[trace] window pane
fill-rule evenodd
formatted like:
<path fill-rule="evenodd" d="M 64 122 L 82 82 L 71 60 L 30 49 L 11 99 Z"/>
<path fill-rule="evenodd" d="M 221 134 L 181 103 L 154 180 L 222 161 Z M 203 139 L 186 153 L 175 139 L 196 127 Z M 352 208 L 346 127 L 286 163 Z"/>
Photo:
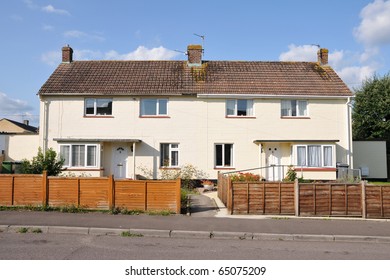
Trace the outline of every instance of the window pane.
<path fill-rule="evenodd" d="M 333 166 L 332 153 L 332 146 L 324 146 L 324 166 Z"/>
<path fill-rule="evenodd" d="M 69 155 L 70 150 L 70 146 L 60 146 L 60 155 L 61 159 L 64 159 L 65 160 L 63 165 L 65 166 L 69 166 L 70 160 L 69 162 L 70 157 L 70 153 Z"/>
<path fill-rule="evenodd" d="M 167 104 L 168 100 L 166 99 L 160 99 L 158 100 L 159 104 L 159 115 L 167 115 Z"/>
<path fill-rule="evenodd" d="M 160 147 L 160 154 L 161 152 L 160 159 L 160 166 L 169 166 L 170 161 L 169 160 L 169 144 L 161 144 Z"/>
<path fill-rule="evenodd" d="M 308 145 L 308 166 L 314 167 L 318 167 L 320 166 L 321 158 L 321 146 L 314 145 L 310 145 L 309 147 Z"/>
<path fill-rule="evenodd" d="M 227 116 L 234 116 L 235 114 L 235 108 L 236 100 L 227 100 L 226 103 L 226 112 Z"/>
<path fill-rule="evenodd" d="M 247 100 L 247 115 L 249 116 L 253 116 L 253 100 Z"/>
<path fill-rule="evenodd" d="M 216 166 L 222 166 L 222 161 L 223 163 L 222 159 L 223 155 L 222 157 L 222 146 L 224 145 L 216 145 Z"/>
<path fill-rule="evenodd" d="M 178 156 L 179 152 L 177 151 L 172 151 L 171 154 L 172 154 L 171 161 L 171 166 L 178 166 Z"/>
<path fill-rule="evenodd" d="M 96 100 L 97 106 L 97 115 L 112 115 L 112 99 L 98 99 Z"/>
<path fill-rule="evenodd" d="M 96 166 L 96 146 L 87 146 L 87 166 Z"/>
<path fill-rule="evenodd" d="M 72 145 L 72 166 L 84 166 L 85 164 L 85 146 L 83 145 Z"/>
<path fill-rule="evenodd" d="M 157 100 L 155 99 L 144 99 L 140 102 L 142 103 L 141 108 L 141 114 L 144 115 L 156 115 L 157 113 L 156 108 Z"/>
<path fill-rule="evenodd" d="M 224 147 L 224 166 L 232 166 L 232 144 L 225 144 Z"/>
<path fill-rule="evenodd" d="M 237 115 L 240 116 L 246 116 L 247 114 L 247 100 L 237 100 Z"/>
<path fill-rule="evenodd" d="M 301 100 L 299 101 L 298 102 L 298 116 L 306 116 L 307 114 L 307 101 Z"/>
<path fill-rule="evenodd" d="M 298 146 L 297 149 L 297 165 L 300 166 L 306 166 L 306 147 L 304 146 Z"/>
<path fill-rule="evenodd" d="M 290 100 L 291 104 L 291 110 L 292 110 L 291 112 L 291 116 L 297 116 L 297 101 L 295 100 Z"/>
<path fill-rule="evenodd" d="M 291 104 L 290 100 L 282 100 L 281 103 L 281 115 L 284 116 L 291 116 Z"/>
<path fill-rule="evenodd" d="M 85 114 L 88 115 L 95 115 L 94 105 L 95 103 L 95 99 L 85 99 Z"/>

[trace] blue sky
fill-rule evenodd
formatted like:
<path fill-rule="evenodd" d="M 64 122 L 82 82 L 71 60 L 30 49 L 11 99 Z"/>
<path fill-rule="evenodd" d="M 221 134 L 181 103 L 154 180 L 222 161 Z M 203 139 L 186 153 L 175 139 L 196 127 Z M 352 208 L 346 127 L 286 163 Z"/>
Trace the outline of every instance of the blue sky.
<path fill-rule="evenodd" d="M 112 0 L 108 1 L 90 0 L 0 0 L 0 118 L 5 117 L 20 121 L 26 119 L 37 125 L 39 117 L 39 100 L 36 93 L 61 61 L 61 48 L 68 43 L 75 51 L 74 58 L 78 60 L 123 59 L 185 60 L 186 56 L 173 50 L 185 51 L 188 44 L 201 44 L 202 40 L 193 33 L 205 35 L 205 60 L 244 60 L 267 61 L 289 60 L 302 61 L 316 61 L 316 44 L 329 49 L 330 64 L 351 88 L 359 87 L 364 79 L 376 73 L 382 75 L 390 72 L 390 0 L 293 0 L 252 0 L 226 1 L 196 0 L 191 1 L 163 0 Z"/>

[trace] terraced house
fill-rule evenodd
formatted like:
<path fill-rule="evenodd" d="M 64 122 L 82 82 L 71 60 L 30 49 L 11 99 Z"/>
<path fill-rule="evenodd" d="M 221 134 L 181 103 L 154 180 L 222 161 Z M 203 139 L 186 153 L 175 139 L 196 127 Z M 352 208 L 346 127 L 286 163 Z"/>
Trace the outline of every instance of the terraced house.
<path fill-rule="evenodd" d="M 305 179 L 336 179 L 336 163 L 352 164 L 352 151 L 349 101 L 353 94 L 328 64 L 328 52 L 325 48 L 318 51 L 318 62 L 208 61 L 202 60 L 203 49 L 201 45 L 190 45 L 187 50 L 188 60 L 184 61 L 74 61 L 72 48 L 67 46 L 62 49 L 62 62 L 39 91 L 41 103 L 40 142 L 44 149 L 52 147 L 61 154 L 69 171 L 100 176 L 112 174 L 116 177 L 133 178 L 142 173 L 140 167 L 149 168 L 156 178 L 160 169 L 176 169 L 188 163 L 207 173 L 209 178 L 216 178 L 218 171 L 224 172 L 255 168 L 261 168 L 254 171 L 268 180 L 281 180 L 288 169 L 283 166 L 294 165 Z"/>

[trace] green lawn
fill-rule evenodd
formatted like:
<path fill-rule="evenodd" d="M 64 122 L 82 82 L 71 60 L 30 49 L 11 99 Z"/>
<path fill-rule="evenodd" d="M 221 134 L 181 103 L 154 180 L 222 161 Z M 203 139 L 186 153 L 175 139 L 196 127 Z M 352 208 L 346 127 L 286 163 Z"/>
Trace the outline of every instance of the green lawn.
<path fill-rule="evenodd" d="M 368 181 L 368 184 L 379 185 L 383 185 L 390 186 L 390 182 L 374 182 Z"/>

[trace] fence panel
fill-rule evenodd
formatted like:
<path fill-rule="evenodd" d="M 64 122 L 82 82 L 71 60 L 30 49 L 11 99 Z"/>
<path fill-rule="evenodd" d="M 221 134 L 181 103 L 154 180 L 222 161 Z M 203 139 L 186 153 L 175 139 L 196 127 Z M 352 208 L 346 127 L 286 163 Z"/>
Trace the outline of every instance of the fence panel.
<path fill-rule="evenodd" d="M 109 183 L 108 178 L 80 178 L 80 206 L 84 208 L 97 209 L 109 209 L 109 193 L 108 188 Z"/>
<path fill-rule="evenodd" d="M 146 211 L 146 181 L 138 181 L 120 180 L 116 180 L 115 183 L 115 206 L 121 208 Z"/>
<path fill-rule="evenodd" d="M 14 205 L 21 205 L 25 206 L 29 205 L 34 206 L 42 205 L 43 198 L 42 193 L 42 185 L 43 175 L 27 175 L 25 176 L 14 176 Z"/>
<path fill-rule="evenodd" d="M 9 206 L 13 205 L 13 176 L 11 175 L 3 175 L 1 176 L 0 177 L 0 205 Z"/>
<path fill-rule="evenodd" d="M 180 186 L 176 187 L 177 188 L 172 188 L 172 184 L 174 187 L 177 183 L 177 181 L 147 181 L 147 210 L 167 210 L 175 212 L 180 212 L 180 200 L 174 199 L 180 196 Z"/>
<path fill-rule="evenodd" d="M 75 206 L 79 206 L 79 178 L 70 178 L 48 177 L 48 205 L 53 207 L 70 206 L 74 205 Z"/>

